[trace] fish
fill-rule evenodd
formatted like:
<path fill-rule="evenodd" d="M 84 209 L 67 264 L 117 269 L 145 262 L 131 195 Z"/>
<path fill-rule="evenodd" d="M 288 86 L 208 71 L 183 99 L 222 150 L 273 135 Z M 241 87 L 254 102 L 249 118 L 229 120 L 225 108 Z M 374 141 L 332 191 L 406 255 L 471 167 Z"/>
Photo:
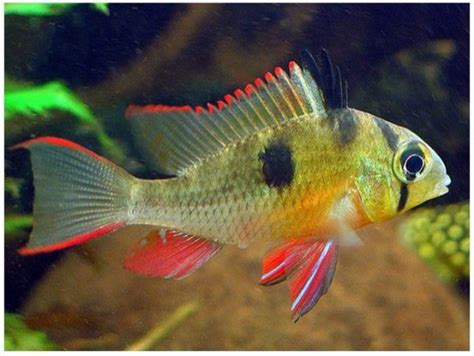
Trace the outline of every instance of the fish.
<path fill-rule="evenodd" d="M 125 114 L 135 141 L 148 165 L 166 179 L 142 179 L 133 176 L 120 167 L 77 143 L 58 137 L 39 137 L 14 145 L 14 149 L 29 149 L 34 181 L 33 226 L 29 242 L 18 251 L 24 255 L 50 252 L 74 246 L 133 225 L 150 225 L 154 231 L 135 243 L 123 263 L 125 269 L 145 276 L 180 279 L 191 274 L 219 252 L 225 245 L 233 244 L 244 248 L 254 241 L 263 240 L 272 245 L 263 260 L 260 284 L 266 286 L 286 281 L 290 290 L 291 318 L 295 321 L 312 309 L 329 288 L 334 277 L 339 246 L 359 244 L 357 230 L 367 225 L 388 220 L 426 201 L 447 194 L 450 179 L 443 161 L 430 146 L 412 131 L 371 114 L 348 107 L 348 85 L 325 49 L 315 58 L 305 49 L 300 62 L 290 61 L 286 71 L 280 67 L 218 101 L 206 106 L 130 105 Z"/>

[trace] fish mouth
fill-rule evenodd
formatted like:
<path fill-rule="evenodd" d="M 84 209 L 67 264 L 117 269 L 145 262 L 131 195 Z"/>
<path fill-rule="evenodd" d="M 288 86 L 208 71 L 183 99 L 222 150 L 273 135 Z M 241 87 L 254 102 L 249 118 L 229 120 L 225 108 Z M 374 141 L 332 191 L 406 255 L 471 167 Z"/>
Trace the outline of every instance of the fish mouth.
<path fill-rule="evenodd" d="M 449 192 L 449 188 L 447 187 L 451 184 L 451 180 L 449 176 L 447 175 L 446 175 L 443 181 L 439 183 L 437 187 L 437 190 L 439 193 L 438 197 L 446 194 Z"/>

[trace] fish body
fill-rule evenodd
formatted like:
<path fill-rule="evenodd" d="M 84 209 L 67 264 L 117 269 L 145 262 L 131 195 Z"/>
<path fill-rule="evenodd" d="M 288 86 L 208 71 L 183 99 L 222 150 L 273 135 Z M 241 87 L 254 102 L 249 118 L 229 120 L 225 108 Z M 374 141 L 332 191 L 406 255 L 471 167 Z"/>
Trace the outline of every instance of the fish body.
<path fill-rule="evenodd" d="M 245 139 L 220 153 L 187 170 L 185 176 L 165 180 L 153 181 L 138 180 L 134 202 L 137 206 L 136 223 L 155 225 L 162 225 L 227 244 L 247 245 L 253 239 L 285 241 L 299 237 L 313 237 L 324 238 L 341 234 L 341 224 L 353 231 L 372 222 L 382 221 L 396 214 L 401 197 L 401 184 L 391 178 L 392 173 L 386 167 L 391 165 L 392 150 L 378 124 L 381 119 L 360 111 L 349 108 L 332 113 L 333 118 L 317 119 L 311 116 L 296 119 L 282 127 L 272 128 Z M 282 150 L 289 149 L 293 175 L 281 188 L 268 184 L 262 176 L 262 152 L 272 147 L 280 155 Z M 340 135 L 348 135 L 344 120 L 351 120 L 353 133 L 350 142 L 344 142 Z M 393 126 L 394 134 L 405 140 L 411 138 L 402 128 Z M 374 186 L 386 184 L 378 193 Z M 343 129 L 334 129 L 334 125 L 339 125 Z M 367 189 L 366 184 L 373 188 Z"/>
<path fill-rule="evenodd" d="M 182 278 L 197 269 L 225 244 L 235 244 L 244 247 L 257 238 L 280 244 L 264 258 L 261 283 L 267 285 L 287 279 L 291 290 L 292 315 L 295 320 L 311 309 L 329 287 L 334 274 L 338 245 L 342 240 L 355 242 L 354 231 L 368 224 L 386 220 L 428 200 L 446 193 L 450 181 L 442 160 L 423 140 L 407 129 L 388 122 L 371 114 L 347 107 L 347 96 L 337 67 L 333 67 L 327 53 L 323 52 L 322 67 L 307 53 L 303 59 L 303 67 L 290 61 L 288 74 L 280 68 L 241 90 L 206 108 L 174 107 L 160 105 L 130 106 L 127 113 L 135 137 L 150 165 L 170 179 L 152 180 L 138 179 L 92 152 L 72 142 L 56 138 L 39 138 L 17 145 L 31 150 L 35 183 L 34 225 L 29 245 L 21 251 L 26 254 L 45 252 L 74 245 L 133 224 L 155 225 L 156 230 L 136 245 L 125 261 L 125 267 L 133 271 L 152 276 Z"/>
<path fill-rule="evenodd" d="M 310 236 L 325 237 L 337 230 L 334 214 L 342 202 L 348 210 L 346 215 L 352 228 L 358 228 L 370 222 L 361 204 L 361 199 L 353 178 L 357 177 L 359 169 L 351 151 L 364 145 L 363 140 L 339 149 L 332 129 L 322 121 L 307 117 L 289 123 L 285 126 L 267 130 L 236 144 L 218 155 L 187 171 L 185 176 L 159 181 L 137 181 L 137 194 L 134 200 L 137 207 L 137 223 L 165 226 L 212 239 L 219 242 L 245 245 L 254 239 L 285 241 L 293 238 Z M 281 150 L 291 147 L 292 176 L 285 185 L 279 188 L 268 184 L 262 178 L 262 164 L 261 154 L 268 147 Z"/>

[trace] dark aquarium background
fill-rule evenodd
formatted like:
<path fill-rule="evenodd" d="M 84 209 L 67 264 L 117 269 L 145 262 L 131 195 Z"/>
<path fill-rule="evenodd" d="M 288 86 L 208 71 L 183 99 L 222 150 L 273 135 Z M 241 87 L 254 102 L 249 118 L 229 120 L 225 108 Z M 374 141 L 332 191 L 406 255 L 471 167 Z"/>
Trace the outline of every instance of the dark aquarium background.
<path fill-rule="evenodd" d="M 15 250 L 26 242 L 30 230 L 33 195 L 32 174 L 27 152 L 5 150 L 5 349 L 126 350 L 467 350 L 469 340 L 469 4 L 131 4 L 5 4 L 5 147 L 36 136 L 57 136 L 73 140 L 119 164 L 136 176 L 154 178 L 158 175 L 148 168 L 134 145 L 124 111 L 129 104 L 201 105 L 214 102 L 278 66 L 286 67 L 305 48 L 315 53 L 327 49 L 349 84 L 349 105 L 411 129 L 428 142 L 442 158 L 452 179 L 450 193 L 390 222 L 362 232 L 363 246 L 341 248 L 337 272 L 332 287 L 312 311 L 295 324 L 290 320 L 288 293 L 284 284 L 267 289 L 257 284 L 266 245 L 257 243 L 245 250 L 230 246 L 194 274 L 181 281 L 144 278 L 122 270 L 121 263 L 130 245 L 144 234 L 139 227 L 65 251 L 30 257 L 19 256 Z"/>

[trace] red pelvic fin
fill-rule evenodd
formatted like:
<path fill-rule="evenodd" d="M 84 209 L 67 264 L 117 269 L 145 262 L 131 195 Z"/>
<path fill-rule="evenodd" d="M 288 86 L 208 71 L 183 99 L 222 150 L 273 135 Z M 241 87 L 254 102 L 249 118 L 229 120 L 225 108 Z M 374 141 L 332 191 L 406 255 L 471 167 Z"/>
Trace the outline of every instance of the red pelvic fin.
<path fill-rule="evenodd" d="M 274 248 L 267 253 L 263 260 L 262 274 L 259 283 L 263 285 L 270 285 L 278 283 L 286 279 L 287 276 L 308 250 L 308 248 L 315 242 L 311 241 L 294 240 Z"/>
<path fill-rule="evenodd" d="M 292 317 L 294 321 L 298 320 L 300 317 L 312 309 L 322 295 L 326 293 L 334 275 L 337 258 L 337 246 L 335 242 L 331 240 L 294 240 L 277 247 L 270 251 L 264 258 L 263 263 L 262 275 L 260 280 L 260 284 L 267 285 L 275 284 L 287 279 L 290 291 L 290 296 L 292 304 L 291 309 Z"/>
<path fill-rule="evenodd" d="M 302 262 L 301 260 L 301 265 L 289 278 L 288 284 L 290 291 L 292 320 L 296 321 L 303 315 L 311 310 L 322 296 L 326 293 L 332 281 L 335 271 L 337 256 L 337 244 L 331 240 L 315 241 Z"/>
<path fill-rule="evenodd" d="M 30 248 L 25 246 L 17 250 L 22 255 L 33 255 L 43 253 L 51 252 L 71 247 L 76 245 L 81 244 L 89 240 L 100 237 L 107 234 L 111 233 L 125 227 L 126 223 L 122 222 L 117 223 L 113 223 L 92 231 L 72 237 L 66 240 L 50 245 L 38 247 L 34 247 Z"/>
<path fill-rule="evenodd" d="M 151 232 L 148 236 L 137 243 L 130 254 L 124 259 L 124 267 L 133 272 L 153 277 L 171 278 L 180 279 L 187 276 L 196 270 L 217 253 L 222 246 L 218 243 L 195 236 L 169 230 L 163 229 Z"/>

